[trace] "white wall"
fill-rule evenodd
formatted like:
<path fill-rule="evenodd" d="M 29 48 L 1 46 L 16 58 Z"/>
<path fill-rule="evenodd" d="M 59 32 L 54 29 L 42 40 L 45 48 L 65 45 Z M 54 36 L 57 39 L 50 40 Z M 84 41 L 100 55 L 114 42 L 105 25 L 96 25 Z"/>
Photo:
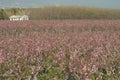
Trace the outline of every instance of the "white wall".
<path fill-rule="evenodd" d="M 29 17 L 27 16 L 20 16 L 22 17 L 18 16 L 20 17 L 15 16 L 15 17 L 10 18 L 10 21 L 19 20 L 29 20 Z"/>

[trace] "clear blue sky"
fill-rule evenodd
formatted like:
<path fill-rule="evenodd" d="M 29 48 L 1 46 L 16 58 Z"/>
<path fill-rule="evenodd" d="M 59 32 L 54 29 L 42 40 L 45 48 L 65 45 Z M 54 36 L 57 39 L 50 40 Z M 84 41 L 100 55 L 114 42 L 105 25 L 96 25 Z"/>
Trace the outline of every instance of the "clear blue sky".
<path fill-rule="evenodd" d="M 65 6 L 70 5 L 84 6 L 93 7 L 108 8 L 115 8 L 120 9 L 120 0 L 0 0 L 0 8 L 4 8 L 17 7 L 21 8 L 22 7 L 32 7 L 47 6 L 51 6 L 58 5 L 56 6 L 63 5 L 67 5 Z"/>

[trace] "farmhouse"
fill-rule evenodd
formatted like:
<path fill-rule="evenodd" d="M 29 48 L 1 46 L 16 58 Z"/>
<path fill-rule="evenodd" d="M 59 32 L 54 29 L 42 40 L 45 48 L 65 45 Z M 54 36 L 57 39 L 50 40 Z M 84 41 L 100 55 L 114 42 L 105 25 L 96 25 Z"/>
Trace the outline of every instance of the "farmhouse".
<path fill-rule="evenodd" d="M 9 17 L 10 21 L 14 21 L 21 20 L 29 20 L 29 17 L 26 15 L 21 16 L 19 15 L 14 15 Z"/>

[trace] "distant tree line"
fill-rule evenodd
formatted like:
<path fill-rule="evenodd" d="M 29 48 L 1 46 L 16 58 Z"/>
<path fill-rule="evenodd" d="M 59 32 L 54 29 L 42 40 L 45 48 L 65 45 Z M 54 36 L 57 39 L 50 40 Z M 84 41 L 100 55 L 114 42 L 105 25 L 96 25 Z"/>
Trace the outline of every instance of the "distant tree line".
<path fill-rule="evenodd" d="M 5 9 L 1 9 L 0 12 L 0 20 L 8 19 L 7 18 L 7 16 L 4 10 Z"/>
<path fill-rule="evenodd" d="M 55 19 L 55 20 L 59 19 L 63 20 L 61 19 L 120 19 L 120 9 L 111 9 L 95 8 L 82 7 L 76 6 L 50 6 L 52 7 L 47 7 L 33 8 L 21 9 L 17 8 L 5 9 L 1 9 L 0 12 L 0 19 L 7 19 L 10 17 L 8 16 L 15 15 L 22 15 L 24 14 L 29 16 L 31 20 L 50 20 Z"/>

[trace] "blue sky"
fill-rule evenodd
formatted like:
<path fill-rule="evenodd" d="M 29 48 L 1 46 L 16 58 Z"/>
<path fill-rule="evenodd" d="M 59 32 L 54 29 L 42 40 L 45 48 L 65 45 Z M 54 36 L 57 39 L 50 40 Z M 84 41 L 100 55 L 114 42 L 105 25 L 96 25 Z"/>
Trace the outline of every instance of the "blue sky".
<path fill-rule="evenodd" d="M 120 9 L 120 0 L 0 0 L 0 8 L 4 8 L 17 7 L 21 8 L 22 7 L 32 7 L 47 6 L 54 6 L 54 5 L 58 6 L 63 5 L 67 5 L 65 6 L 71 5 L 84 6 L 93 7 L 108 8 L 115 8 Z"/>

